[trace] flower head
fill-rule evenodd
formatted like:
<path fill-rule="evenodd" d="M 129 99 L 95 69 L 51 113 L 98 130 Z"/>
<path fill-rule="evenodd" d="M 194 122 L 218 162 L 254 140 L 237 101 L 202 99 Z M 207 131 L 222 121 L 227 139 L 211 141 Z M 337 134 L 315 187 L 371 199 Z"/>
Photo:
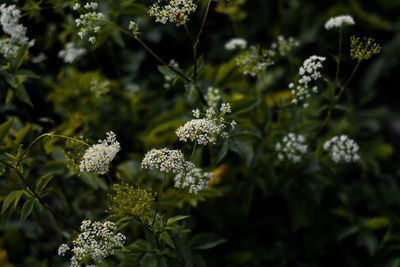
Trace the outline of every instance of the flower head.
<path fill-rule="evenodd" d="M 202 190 L 208 187 L 208 180 L 212 180 L 214 176 L 213 173 L 204 172 L 200 169 L 198 168 L 194 168 L 189 172 L 185 175 L 181 174 L 176 175 L 174 179 L 175 183 L 175 187 L 179 188 L 183 188 L 188 187 L 189 189 L 189 193 L 199 194 L 198 193 L 198 191 Z"/>
<path fill-rule="evenodd" d="M 65 63 L 72 63 L 76 60 L 82 56 L 86 54 L 86 49 L 82 48 L 77 48 L 74 43 L 67 43 L 66 48 L 60 51 L 59 52 L 58 56 L 63 59 Z"/>
<path fill-rule="evenodd" d="M 207 102 L 208 105 L 214 107 L 216 107 L 222 98 L 220 92 L 221 91 L 217 88 L 210 86 L 207 91 L 207 92 L 204 97 Z"/>
<path fill-rule="evenodd" d="M 292 50 L 300 45 L 299 42 L 292 37 L 286 38 L 284 36 L 280 35 L 281 36 L 278 36 L 277 40 L 278 41 L 273 43 L 271 48 L 273 49 L 277 49 L 281 57 L 282 56 L 283 57 L 289 54 Z"/>
<path fill-rule="evenodd" d="M 228 50 L 242 49 L 246 49 L 247 47 L 247 41 L 245 39 L 241 38 L 231 38 L 225 45 L 225 49 Z"/>
<path fill-rule="evenodd" d="M 350 40 L 351 42 L 351 47 L 350 54 L 353 59 L 358 59 L 359 61 L 364 60 L 370 59 L 372 55 L 377 54 L 379 54 L 381 50 L 381 46 L 379 44 L 375 43 L 373 38 L 363 38 L 362 42 L 359 37 L 351 36 Z"/>
<path fill-rule="evenodd" d="M 360 158 L 358 154 L 359 147 L 355 141 L 351 139 L 346 135 L 342 135 L 338 136 L 335 136 L 330 139 L 324 143 L 323 148 L 326 151 L 330 152 L 332 160 L 336 163 L 343 161 L 348 163 L 358 161 Z"/>
<path fill-rule="evenodd" d="M 248 50 L 240 54 L 236 59 L 236 64 L 239 68 L 240 72 L 245 75 L 249 75 L 253 77 L 260 74 L 265 71 L 267 67 L 274 64 L 272 57 L 275 53 L 275 52 L 271 50 L 263 49 L 257 46 L 251 46 Z"/>
<path fill-rule="evenodd" d="M 302 157 L 303 154 L 307 153 L 308 146 L 307 146 L 305 137 L 302 135 L 297 135 L 293 133 L 289 133 L 286 137 L 285 135 L 280 142 L 276 143 L 275 148 L 275 149 L 278 153 L 278 158 L 281 162 L 286 160 L 294 162 L 292 163 L 297 163 L 301 161 Z"/>
<path fill-rule="evenodd" d="M 178 26 L 186 24 L 189 19 L 189 15 L 195 11 L 197 7 L 193 0 L 171 0 L 166 3 L 162 3 L 166 1 L 158 0 L 152 5 L 149 10 L 149 15 L 155 17 L 155 21 L 164 24 L 168 21 L 174 23 Z"/>
<path fill-rule="evenodd" d="M 114 158 L 117 153 L 120 149 L 120 144 L 116 139 L 116 135 L 111 131 L 107 133 L 107 139 L 103 140 L 99 140 L 98 143 L 87 149 L 80 164 L 80 168 L 81 172 L 86 171 L 91 172 L 95 172 L 99 174 L 103 174 L 107 173 L 109 169 L 109 165 Z"/>
<path fill-rule="evenodd" d="M 86 3 L 83 9 L 83 14 L 80 15 L 79 19 L 75 19 L 76 25 L 79 29 L 78 35 L 82 40 L 84 36 L 89 35 L 89 39 L 88 39 L 91 44 L 95 44 L 96 40 L 95 34 L 101 31 L 101 26 L 104 22 L 106 16 L 101 12 L 97 12 L 98 4 L 94 2 Z M 74 9 L 79 9 L 82 7 L 74 5 Z"/>
<path fill-rule="evenodd" d="M 104 223 L 98 222 L 92 222 L 89 220 L 84 220 L 81 225 L 81 232 L 73 242 L 71 250 L 68 245 L 64 244 L 60 246 L 58 251 L 60 255 L 64 256 L 66 252 L 70 250 L 73 255 L 70 259 L 71 263 L 70 266 L 79 267 L 80 265 L 89 261 L 93 261 L 94 263 L 99 264 L 107 257 L 114 254 L 116 248 L 122 247 L 124 245 L 126 238 L 123 234 L 115 232 L 117 228 L 115 223 L 108 221 Z"/>
<path fill-rule="evenodd" d="M 323 68 L 322 62 L 327 58 L 314 55 L 304 61 L 302 66 L 299 68 L 299 72 L 300 78 L 297 85 L 293 83 L 289 83 L 289 89 L 291 89 L 292 96 L 293 98 L 291 103 L 296 104 L 306 99 L 311 97 L 311 93 L 318 93 L 318 86 L 309 87 L 309 82 L 317 80 L 322 77 L 319 69 Z M 304 109 L 308 107 L 308 102 L 303 105 Z"/>
<path fill-rule="evenodd" d="M 325 24 L 325 29 L 328 30 L 335 28 L 339 28 L 345 25 L 354 25 L 355 23 L 353 17 L 349 15 L 340 15 L 342 16 L 338 16 L 330 18 Z"/>
<path fill-rule="evenodd" d="M 2 4 L 0 7 L 0 12 L 1 14 L 0 19 L 0 23 L 4 32 L 10 36 L 12 40 L 21 45 L 28 44 L 29 46 L 33 46 L 34 40 L 29 41 L 28 37 L 26 35 L 26 28 L 22 24 L 18 24 L 19 20 L 21 17 L 21 10 L 17 9 L 15 5 L 6 6 L 6 4 Z"/>
<path fill-rule="evenodd" d="M 161 149 L 153 149 L 147 153 L 142 161 L 141 166 L 144 169 L 158 169 L 163 172 L 171 173 L 186 173 L 191 170 L 195 167 L 193 163 L 185 160 L 183 153 L 179 150 L 172 150 L 163 148 Z"/>
<path fill-rule="evenodd" d="M 226 123 L 223 117 L 226 113 L 231 113 L 230 103 L 223 103 L 221 106 L 219 115 L 217 115 L 213 107 L 211 107 L 207 110 L 204 118 L 200 118 L 200 111 L 196 109 L 193 113 L 196 119 L 192 119 L 182 126 L 177 129 L 176 133 L 180 141 L 187 142 L 188 140 L 195 141 L 199 144 L 204 145 L 211 143 L 215 144 L 219 137 L 224 138 L 228 136 L 226 129 Z M 233 129 L 234 126 L 231 125 Z"/>

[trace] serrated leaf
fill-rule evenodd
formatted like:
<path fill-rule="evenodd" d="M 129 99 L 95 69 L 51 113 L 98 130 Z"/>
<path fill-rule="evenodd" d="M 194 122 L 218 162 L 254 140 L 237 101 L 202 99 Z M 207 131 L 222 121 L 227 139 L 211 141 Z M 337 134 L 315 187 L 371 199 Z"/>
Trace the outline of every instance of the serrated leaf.
<path fill-rule="evenodd" d="M 24 204 L 21 213 L 20 221 L 25 221 L 28 216 L 29 216 L 33 209 L 34 205 L 34 199 L 28 199 Z"/>
<path fill-rule="evenodd" d="M 248 167 L 249 167 L 252 161 L 254 154 L 254 152 L 252 144 L 249 139 L 243 136 L 235 136 L 229 139 L 229 149 L 234 152 L 238 154 L 244 159 L 247 166 Z"/>
<path fill-rule="evenodd" d="M 167 245 L 174 249 L 176 249 L 176 248 L 169 234 L 167 234 L 169 233 L 165 231 L 160 235 L 160 239 L 164 241 Z"/>
<path fill-rule="evenodd" d="M 18 190 L 14 191 L 9 194 L 8 194 L 3 203 L 2 208 L 1 214 L 3 214 L 12 203 L 14 203 L 13 206 L 14 210 L 15 209 L 23 193 L 23 191 L 21 190 Z"/>
<path fill-rule="evenodd" d="M 0 125 L 0 144 L 2 143 L 4 139 L 7 135 L 13 124 L 14 119 L 11 119 L 5 122 Z"/>
<path fill-rule="evenodd" d="M 195 236 L 194 236 L 190 242 L 190 246 L 194 249 L 203 250 L 212 248 L 217 246 L 223 243 L 227 242 L 227 240 L 214 233 L 201 233 Z"/>
<path fill-rule="evenodd" d="M 39 194 L 44 190 L 47 185 L 52 179 L 55 176 L 52 174 L 47 174 L 42 176 L 41 176 L 38 180 L 36 184 L 36 190 Z"/>
<path fill-rule="evenodd" d="M 169 225 L 178 221 L 183 220 L 191 216 L 189 215 L 179 215 L 172 217 L 167 220 L 167 225 Z"/>

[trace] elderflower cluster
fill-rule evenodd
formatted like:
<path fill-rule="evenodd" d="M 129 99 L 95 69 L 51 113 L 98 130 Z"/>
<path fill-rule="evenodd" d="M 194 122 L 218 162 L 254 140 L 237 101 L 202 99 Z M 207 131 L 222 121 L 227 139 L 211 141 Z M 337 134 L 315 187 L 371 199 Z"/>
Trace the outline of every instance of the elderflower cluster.
<path fill-rule="evenodd" d="M 273 50 L 269 50 L 261 48 L 258 46 L 251 46 L 248 50 L 239 55 L 236 59 L 236 64 L 239 68 L 240 72 L 245 75 L 249 75 L 253 77 L 265 71 L 267 67 L 274 64 L 272 57 L 275 53 Z"/>
<path fill-rule="evenodd" d="M 105 258 L 115 253 L 115 249 L 123 246 L 125 242 L 126 238 L 123 234 L 115 232 L 117 228 L 115 223 L 108 221 L 104 223 L 98 222 L 92 222 L 89 220 L 83 220 L 81 226 L 81 232 L 73 242 L 72 249 L 67 245 L 63 244 L 59 247 L 58 252 L 59 256 L 64 256 L 70 249 L 73 256 L 70 259 L 70 267 L 78 267 L 82 264 L 92 263 L 97 265 L 101 263 Z"/>
<path fill-rule="evenodd" d="M 194 168 L 189 172 L 185 175 L 180 174 L 176 175 L 174 179 L 175 183 L 175 187 L 179 188 L 183 188 L 188 187 L 189 189 L 189 193 L 199 194 L 198 193 L 199 191 L 204 189 L 208 187 L 208 180 L 210 180 L 214 178 L 214 174 L 213 173 L 205 172 L 198 168 Z"/>
<path fill-rule="evenodd" d="M 149 193 L 145 190 L 140 188 L 136 188 L 126 183 L 119 184 L 114 184 L 112 187 L 114 194 L 108 194 L 108 205 L 107 212 L 113 215 L 118 216 L 134 216 L 138 218 L 143 222 L 147 222 L 151 221 L 152 209 L 152 204 L 155 199 L 156 194 Z"/>
<path fill-rule="evenodd" d="M 293 98 L 292 103 L 295 104 L 299 103 L 299 102 L 311 97 L 311 92 L 318 93 L 318 86 L 309 87 L 309 83 L 314 80 L 318 80 L 321 76 L 320 69 L 323 68 L 322 62 L 327 58 L 314 55 L 304 61 L 302 66 L 300 67 L 299 72 L 300 78 L 296 87 L 293 82 L 289 84 L 289 89 L 291 89 L 292 96 Z M 307 109 L 308 103 L 306 103 L 302 106 Z"/>
<path fill-rule="evenodd" d="M 86 54 L 86 49 L 82 48 L 77 48 L 74 43 L 67 43 L 65 49 L 59 51 L 58 56 L 63 59 L 64 62 L 67 63 L 71 64 L 72 63 L 76 60 L 82 56 Z"/>
<path fill-rule="evenodd" d="M 101 31 L 101 26 L 104 22 L 105 16 L 102 12 L 96 12 L 99 4 L 92 2 L 86 4 L 83 8 L 84 14 L 81 14 L 79 19 L 75 19 L 76 25 L 79 29 L 78 35 L 82 40 L 84 36 L 89 35 L 89 42 L 93 45 L 96 41 L 96 37 L 93 35 Z M 79 3 L 74 5 L 74 10 L 78 10 L 82 8 Z"/>
<path fill-rule="evenodd" d="M 335 136 L 329 140 L 324 143 L 323 148 L 326 151 L 331 153 L 331 157 L 334 162 L 337 163 L 341 161 L 347 162 L 347 163 L 359 161 L 360 157 L 358 154 L 359 147 L 355 141 L 351 139 L 346 135 L 341 135 L 339 136 Z"/>
<path fill-rule="evenodd" d="M 206 145 L 209 143 L 215 144 L 219 137 L 223 138 L 227 138 L 228 134 L 226 130 L 226 123 L 224 119 L 224 115 L 231 112 L 230 103 L 223 103 L 221 106 L 219 115 L 217 115 L 213 107 L 208 108 L 206 112 L 206 116 L 204 118 L 200 118 L 200 110 L 193 110 L 193 114 L 196 119 L 193 119 L 177 129 L 176 134 L 179 138 L 180 141 L 186 142 L 189 140 L 194 141 L 202 145 Z M 237 122 L 233 121 L 230 124 L 231 128 L 233 129 Z"/>
<path fill-rule="evenodd" d="M 285 36 L 279 35 L 277 39 L 277 42 L 273 42 L 271 48 L 273 49 L 277 49 L 279 53 L 279 55 L 283 57 L 289 54 L 292 50 L 300 45 L 299 42 L 292 37 L 287 38 L 283 37 Z"/>
<path fill-rule="evenodd" d="M 187 173 L 195 167 L 193 163 L 185 160 L 183 153 L 179 150 L 172 150 L 163 148 L 161 149 L 153 149 L 146 153 L 145 157 L 142 161 L 141 166 L 144 169 L 158 169 L 163 172 L 171 173 Z"/>
<path fill-rule="evenodd" d="M 166 3 L 162 0 L 157 0 L 157 2 L 152 5 L 149 10 L 149 15 L 155 17 L 155 21 L 164 24 L 168 21 L 174 23 L 178 26 L 186 24 L 189 19 L 189 14 L 195 12 L 197 6 L 193 0 L 171 0 Z"/>
<path fill-rule="evenodd" d="M 359 37 L 351 36 L 350 40 L 351 42 L 351 47 L 350 54 L 353 59 L 358 59 L 359 61 L 363 60 L 367 60 L 371 58 L 371 56 L 375 54 L 379 54 L 381 50 L 381 46 L 379 44 L 375 43 L 373 38 L 363 38 L 363 42 L 362 40 L 361 42 Z"/>
<path fill-rule="evenodd" d="M 225 45 L 225 49 L 228 50 L 242 49 L 246 49 L 247 47 L 247 41 L 245 39 L 241 38 L 232 38 L 232 39 L 228 41 Z"/>
<path fill-rule="evenodd" d="M 33 40 L 29 40 L 26 34 L 26 28 L 22 24 L 18 24 L 21 17 L 21 11 L 14 5 L 7 6 L 5 3 L 0 6 L 0 23 L 2 27 L 3 32 L 10 36 L 0 40 L 0 52 L 5 58 L 9 59 L 14 58 L 17 56 L 20 46 L 25 45 L 29 47 L 33 46 L 35 41 Z"/>
<path fill-rule="evenodd" d="M 164 75 L 164 81 L 163 87 L 166 89 L 170 89 L 172 85 L 173 80 L 175 79 L 176 75 L 174 72 L 170 71 L 171 72 L 165 72 Z M 177 69 L 179 68 L 179 63 L 173 59 L 172 58 L 169 62 L 169 64 L 172 68 Z"/>
<path fill-rule="evenodd" d="M 340 15 L 342 16 L 338 16 L 330 18 L 325 24 L 325 28 L 326 30 L 330 30 L 334 28 L 339 28 L 345 25 L 354 25 L 355 23 L 353 17 L 349 15 Z"/>
<path fill-rule="evenodd" d="M 220 92 L 221 91 L 217 88 L 210 86 L 207 91 L 207 92 L 204 97 L 207 102 L 208 106 L 215 107 L 216 107 L 222 98 Z"/>
<path fill-rule="evenodd" d="M 108 137 L 104 140 L 99 140 L 98 143 L 87 149 L 80 164 L 80 171 L 95 172 L 99 174 L 103 174 L 107 173 L 109 169 L 109 165 L 114 158 L 117 153 L 120 149 L 120 144 L 116 139 L 116 135 L 111 131 L 106 133 Z"/>
<path fill-rule="evenodd" d="M 294 162 L 292 163 L 297 163 L 301 161 L 302 157 L 302 155 L 307 153 L 308 145 L 306 145 L 306 140 L 304 136 L 302 135 L 297 135 L 293 133 L 289 133 L 288 135 L 283 137 L 281 141 L 281 142 L 276 143 L 275 148 L 275 149 L 278 153 L 278 158 L 281 162 L 286 160 Z"/>

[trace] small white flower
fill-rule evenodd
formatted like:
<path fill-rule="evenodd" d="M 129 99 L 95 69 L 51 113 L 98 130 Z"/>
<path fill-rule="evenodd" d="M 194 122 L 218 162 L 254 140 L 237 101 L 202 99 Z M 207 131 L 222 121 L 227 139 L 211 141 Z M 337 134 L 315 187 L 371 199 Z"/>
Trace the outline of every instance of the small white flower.
<path fill-rule="evenodd" d="M 359 147 L 355 141 L 351 139 L 346 135 L 341 135 L 339 136 L 335 136 L 330 139 L 323 144 L 323 149 L 326 151 L 331 153 L 331 157 L 334 162 L 337 163 L 341 161 L 348 162 L 346 163 L 354 162 L 358 161 L 360 158 L 358 154 Z"/>
<path fill-rule="evenodd" d="M 194 117 L 196 118 L 200 118 L 200 110 L 198 109 L 194 110 L 192 110 L 193 116 Z"/>
<path fill-rule="evenodd" d="M 306 143 L 306 138 L 302 135 L 297 135 L 293 133 L 289 133 L 289 134 L 283 137 L 281 141 L 281 142 L 276 143 L 275 147 L 275 151 L 279 152 L 278 153 L 278 157 L 279 161 L 283 161 L 287 160 L 296 163 L 300 162 L 302 158 L 301 156 L 307 153 L 308 147 Z"/>
<path fill-rule="evenodd" d="M 58 251 L 58 255 L 60 256 L 64 256 L 66 253 L 66 252 L 70 250 L 69 246 L 65 244 L 63 244 L 59 247 Z"/>
<path fill-rule="evenodd" d="M 247 47 L 247 41 L 245 39 L 241 38 L 234 38 L 230 40 L 225 44 L 225 49 L 228 50 L 234 50 L 238 48 L 241 49 L 246 49 Z"/>
<path fill-rule="evenodd" d="M 106 133 L 108 138 L 105 140 L 99 140 L 98 144 L 94 145 L 88 149 L 86 151 L 80 164 L 80 171 L 95 172 L 99 174 L 103 174 L 107 173 L 109 169 L 109 165 L 116 155 L 120 149 L 120 144 L 116 139 L 116 135 L 111 131 Z"/>
<path fill-rule="evenodd" d="M 212 107 L 216 107 L 222 98 L 220 92 L 221 91 L 217 88 L 210 86 L 210 88 L 209 86 L 206 94 L 205 97 L 204 97 L 207 102 L 208 105 Z"/>
<path fill-rule="evenodd" d="M 329 19 L 325 24 L 325 29 L 328 30 L 332 29 L 333 28 L 339 28 L 343 26 L 344 25 L 354 25 L 355 23 L 353 17 L 349 15 L 342 15 L 340 16 L 334 17 Z"/>
<path fill-rule="evenodd" d="M 93 2 L 92 2 L 85 4 L 84 9 L 85 7 L 85 13 L 80 15 L 79 19 L 75 19 L 76 25 L 79 29 L 79 30 L 78 34 L 81 39 L 88 34 L 93 33 L 97 33 L 101 30 L 101 26 L 104 22 L 105 16 L 102 12 L 96 12 L 97 7 L 98 9 L 98 4 Z M 92 45 L 93 44 L 97 41 L 95 36 L 91 36 L 89 37 L 89 41 Z"/>
<path fill-rule="evenodd" d="M 176 175 L 174 179 L 175 183 L 175 187 L 180 188 L 190 187 L 189 188 L 189 193 L 199 194 L 198 193 L 198 191 L 202 190 L 208 187 L 208 180 L 210 180 L 214 178 L 214 177 L 213 173 L 204 172 L 200 169 L 198 168 L 194 168 L 189 172 L 185 175 L 186 174 L 180 174 Z"/>
<path fill-rule="evenodd" d="M 231 108 L 229 103 L 222 103 L 220 110 L 222 113 L 231 113 Z"/>

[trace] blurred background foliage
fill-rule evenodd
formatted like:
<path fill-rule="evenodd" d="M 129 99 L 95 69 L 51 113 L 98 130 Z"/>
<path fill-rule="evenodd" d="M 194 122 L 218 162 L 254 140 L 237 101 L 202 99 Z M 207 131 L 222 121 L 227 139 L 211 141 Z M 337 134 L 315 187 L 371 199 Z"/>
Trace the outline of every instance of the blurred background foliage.
<path fill-rule="evenodd" d="M 178 257 L 172 266 L 400 266 L 400 239 L 399 144 L 400 129 L 397 76 L 400 72 L 400 0 L 367 1 L 247 0 L 240 7 L 224 9 L 214 1 L 197 49 L 204 59 L 199 73 L 200 87 L 204 93 L 210 85 L 219 88 L 226 102 L 230 102 L 238 127 L 230 138 L 213 146 L 198 148 L 193 161 L 216 175 L 210 189 L 193 196 L 179 197 L 180 192 L 171 186 L 160 201 L 165 208 L 177 199 L 175 214 L 191 214 L 173 237 Z M 30 184 L 38 186 L 38 177 L 53 175 L 42 192 L 48 203 L 77 226 L 84 219 L 105 219 L 106 196 L 112 184 L 121 180 L 154 191 L 161 186 L 161 175 L 141 171 L 140 163 L 146 151 L 154 147 L 176 147 L 190 153 L 191 147 L 178 141 L 174 131 L 190 118 L 192 109 L 201 105 L 196 93 L 190 93 L 181 80 L 176 80 L 169 90 L 164 88 L 164 76 L 157 68 L 158 63 L 134 40 L 105 25 L 94 47 L 78 37 L 74 22 L 76 15 L 72 9 L 73 1 L 52 0 L 32 1 L 3 1 L 7 3 L 17 3 L 25 15 L 21 21 L 28 29 L 28 36 L 37 40 L 20 68 L 1 68 L 0 73 L 0 159 L 7 159 L 5 152 L 15 156 L 21 143 L 25 147 L 42 133 L 53 131 L 63 135 L 88 138 L 90 143 L 104 137 L 106 131 L 114 131 L 123 147 L 111 166 L 115 176 L 107 177 L 86 173 L 78 174 L 66 165 L 66 142 L 53 138 L 46 138 L 31 149 L 30 155 L 23 160 L 24 174 Z M 350 13 L 356 21 L 356 26 L 344 28 L 344 51 L 341 80 L 345 80 L 356 64 L 349 57 L 350 35 L 372 37 L 382 46 L 381 54 L 362 64 L 321 136 L 314 137 L 326 111 L 319 109 L 328 102 L 324 91 L 313 99 L 309 109 L 282 109 L 279 103 L 289 97 L 287 85 L 293 80 L 302 61 L 313 54 L 327 56 L 323 72 L 332 79 L 336 67 L 333 55 L 337 53 L 338 32 L 325 30 L 323 25 L 330 17 Z M 57 255 L 57 247 L 70 237 L 72 229 L 55 218 L 37 201 L 25 195 L 2 209 L 0 224 L 0 266 L 64 266 L 66 260 Z M 156 24 L 147 14 L 147 6 L 153 1 L 103 0 L 97 3 L 110 20 L 127 29 L 130 20 L 139 21 L 143 39 L 165 60 L 175 59 L 188 75 L 193 62 L 191 43 L 182 26 Z M 312 149 L 331 136 L 345 132 L 359 143 L 362 161 L 356 164 L 336 166 L 326 157 L 310 154 L 300 165 L 278 164 L 273 147 L 279 137 L 291 131 L 300 132 L 310 139 Z M 232 52 L 224 49 L 224 45 L 231 37 L 243 37 L 251 44 L 269 47 L 279 35 L 294 36 L 301 45 L 287 57 L 279 60 L 258 78 L 247 78 L 237 71 Z M 118 253 L 108 266 L 121 262 L 126 266 L 165 266 L 162 260 L 147 253 L 138 253 L 134 261 Z M 16 174 L 0 164 L 0 200 L 4 202 L 9 193 L 20 189 Z M 70 41 L 89 50 L 79 61 L 68 65 L 57 54 Z M 131 247 L 147 248 L 146 234 L 139 224 L 131 223 L 125 232 Z M 200 25 L 206 0 L 188 22 L 188 29 L 195 33 Z M 109 91 L 100 95 L 90 89 L 92 80 L 109 81 Z M 36 64 L 29 59 L 44 52 L 48 59 Z M 8 87 L 11 78 L 18 88 L 24 88 L 26 93 L 18 93 Z M 22 223 L 18 218 L 24 215 L 24 207 L 32 211 Z"/>

